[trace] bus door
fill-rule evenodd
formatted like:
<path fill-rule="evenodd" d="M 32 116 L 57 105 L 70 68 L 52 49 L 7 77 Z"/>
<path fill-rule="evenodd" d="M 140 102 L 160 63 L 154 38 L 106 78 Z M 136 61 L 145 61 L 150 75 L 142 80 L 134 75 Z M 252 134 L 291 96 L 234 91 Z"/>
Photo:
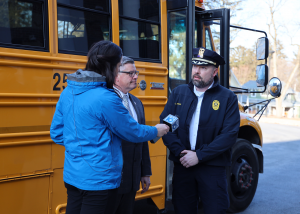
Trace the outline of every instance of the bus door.
<path fill-rule="evenodd" d="M 220 66 L 220 84 L 228 88 L 228 79 L 229 63 L 229 44 L 230 10 L 228 9 L 224 9 L 201 11 L 190 10 L 187 4 L 186 7 L 178 8 L 172 10 L 168 10 L 168 39 L 169 61 L 169 77 L 168 86 L 169 94 L 178 85 L 190 82 L 192 50 L 193 47 L 204 47 L 211 50 L 214 50 L 224 57 L 227 64 Z M 194 13 L 191 17 L 190 13 Z"/>
<path fill-rule="evenodd" d="M 187 52 L 187 39 L 188 41 L 187 34 L 187 18 L 188 20 L 187 14 L 188 12 L 186 7 L 178 9 L 168 11 L 168 52 L 169 58 L 168 65 L 169 65 L 168 69 L 169 73 L 168 82 L 168 94 L 170 94 L 174 88 L 182 84 L 186 84 L 188 81 L 189 67 L 187 64 L 189 54 Z M 173 162 L 167 158 L 166 164 L 167 162 L 166 183 L 166 209 L 170 209 L 172 206 L 171 202 L 172 196 L 172 181 L 173 167 Z M 167 156 L 169 156 L 169 150 L 167 150 Z"/>
<path fill-rule="evenodd" d="M 229 54 L 230 32 L 230 10 L 225 8 L 223 9 L 212 10 L 202 11 L 195 11 L 195 38 L 194 47 L 204 47 L 211 50 L 215 51 L 224 57 L 226 64 L 220 66 L 219 73 L 219 78 L 220 84 L 227 88 L 229 87 Z"/>

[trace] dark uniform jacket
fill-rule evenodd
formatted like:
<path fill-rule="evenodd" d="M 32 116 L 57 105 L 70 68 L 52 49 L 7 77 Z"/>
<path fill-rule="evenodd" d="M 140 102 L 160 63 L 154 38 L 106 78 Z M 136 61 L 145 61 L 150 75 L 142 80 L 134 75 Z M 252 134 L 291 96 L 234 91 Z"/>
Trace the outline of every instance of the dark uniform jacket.
<path fill-rule="evenodd" d="M 200 114 L 200 118 L 195 149 L 200 163 L 218 166 L 229 166 L 231 163 L 231 148 L 236 141 L 239 129 L 240 122 L 240 118 L 237 97 L 233 92 L 219 85 L 217 76 L 215 76 L 213 86 L 204 93 Z M 174 161 L 180 163 L 179 158 L 181 151 L 186 150 L 191 150 L 189 136 L 190 122 L 196 109 L 198 100 L 197 96 L 194 93 L 194 86 L 192 82 L 188 84 L 180 85 L 173 90 L 165 107 L 164 110 L 160 116 L 161 122 L 166 116 L 170 114 L 179 116 L 179 128 L 174 132 L 169 132 L 167 135 L 163 136 L 163 141 L 170 151 L 169 159 Z"/>
<path fill-rule="evenodd" d="M 125 194 L 131 191 L 139 191 L 140 180 L 142 176 L 148 176 L 152 175 L 151 170 L 151 164 L 149 155 L 149 151 L 148 142 L 138 143 L 134 143 L 123 140 L 122 141 L 123 161 L 123 165 L 122 178 L 120 186 L 118 189 L 118 194 Z M 130 94 L 129 95 L 130 100 L 136 112 L 139 124 L 145 124 L 145 120 L 144 109 L 142 102 L 136 97 Z"/>

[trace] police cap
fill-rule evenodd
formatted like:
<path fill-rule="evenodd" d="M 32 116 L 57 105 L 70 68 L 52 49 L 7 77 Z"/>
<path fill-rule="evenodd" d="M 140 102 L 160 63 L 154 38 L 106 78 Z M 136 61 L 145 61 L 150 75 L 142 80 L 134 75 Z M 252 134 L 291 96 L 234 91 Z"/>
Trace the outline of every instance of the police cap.
<path fill-rule="evenodd" d="M 214 51 L 209 50 L 202 47 L 198 48 L 193 48 L 193 53 L 192 64 L 199 65 L 212 65 L 216 67 L 217 67 L 220 65 L 224 65 L 225 63 L 224 58 Z"/>

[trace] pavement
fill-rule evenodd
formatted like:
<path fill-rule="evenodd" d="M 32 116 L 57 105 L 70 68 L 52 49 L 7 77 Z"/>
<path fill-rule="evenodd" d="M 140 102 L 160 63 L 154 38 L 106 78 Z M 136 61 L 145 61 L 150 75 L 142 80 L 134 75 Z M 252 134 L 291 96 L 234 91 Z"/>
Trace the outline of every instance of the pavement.
<path fill-rule="evenodd" d="M 264 123 L 268 123 L 284 125 L 296 126 L 300 126 L 300 118 L 280 118 L 272 116 L 262 116 L 259 121 L 260 122 Z M 255 119 L 258 119 L 258 116 L 256 116 Z"/>
<path fill-rule="evenodd" d="M 264 157 L 264 173 L 259 175 L 259 181 L 257 190 L 253 200 L 248 208 L 239 214 L 300 214 L 300 183 L 298 178 L 300 177 L 300 155 L 300 135 L 298 134 L 300 130 L 300 119 L 280 118 L 272 116 L 262 116 L 259 121 L 263 133 L 264 139 L 263 151 Z M 155 204 L 151 199 L 135 201 L 134 214 L 155 214 L 159 213 Z M 168 203 L 170 210 L 161 213 L 170 214 L 174 214 L 170 200 Z M 203 209 L 199 208 L 198 214 L 204 214 Z"/>
<path fill-rule="evenodd" d="M 264 172 L 259 175 L 259 180 L 257 190 L 253 199 L 249 207 L 244 211 L 238 214 L 300 214 L 300 183 L 298 178 L 300 177 L 300 134 L 299 136 L 300 127 L 298 126 L 285 125 L 265 123 L 260 123 L 261 128 L 263 133 L 264 143 L 262 148 L 264 157 Z M 284 122 L 290 122 L 290 124 L 294 124 L 292 119 L 283 119 Z"/>

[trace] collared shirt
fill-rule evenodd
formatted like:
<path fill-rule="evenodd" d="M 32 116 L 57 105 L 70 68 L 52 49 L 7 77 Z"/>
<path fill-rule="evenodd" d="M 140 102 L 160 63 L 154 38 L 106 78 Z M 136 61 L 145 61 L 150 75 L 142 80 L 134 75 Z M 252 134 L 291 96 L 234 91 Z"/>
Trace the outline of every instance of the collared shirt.
<path fill-rule="evenodd" d="M 200 119 L 200 114 L 202 102 L 204 95 L 205 92 L 200 92 L 196 90 L 196 86 L 194 86 L 194 92 L 195 94 L 198 98 L 197 106 L 190 123 L 189 136 L 191 148 L 191 150 L 195 150 L 197 137 L 198 127 Z M 208 89 L 210 89 L 212 86 L 214 82 L 213 82 Z"/>
<path fill-rule="evenodd" d="M 116 93 L 122 98 L 122 103 L 123 101 L 123 96 L 126 96 L 124 95 L 128 96 L 128 101 L 130 110 L 134 119 L 138 122 L 138 120 L 136 112 L 130 99 L 129 94 L 130 93 L 125 94 L 117 88 L 115 87 L 113 87 Z"/>
<path fill-rule="evenodd" d="M 129 106 L 131 111 L 133 115 L 133 117 L 138 123 L 137 115 L 135 110 L 129 97 L 129 93 L 125 94 L 117 88 L 113 86 L 114 89 L 117 94 L 118 94 L 122 99 L 124 95 L 127 95 L 129 99 L 128 100 Z M 145 176 L 141 176 L 144 177 L 149 177 L 152 175 L 143 175 Z M 125 106 L 123 102 L 122 100 L 123 105 Z"/>

